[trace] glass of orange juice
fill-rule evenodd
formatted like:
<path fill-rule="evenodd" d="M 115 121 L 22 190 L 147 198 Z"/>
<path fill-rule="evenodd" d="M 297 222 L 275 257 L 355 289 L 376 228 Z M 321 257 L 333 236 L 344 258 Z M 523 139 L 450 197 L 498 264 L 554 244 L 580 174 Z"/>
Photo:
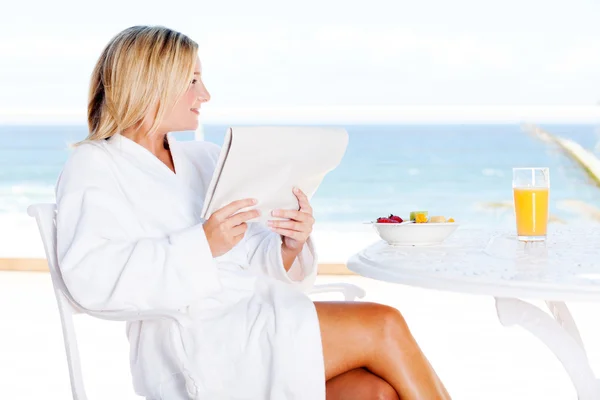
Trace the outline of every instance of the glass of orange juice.
<path fill-rule="evenodd" d="M 549 199 L 550 181 L 548 168 L 513 168 L 513 182 L 514 204 L 516 217 L 517 235 L 519 240 L 524 241 L 542 241 L 546 239 L 549 213 Z"/>

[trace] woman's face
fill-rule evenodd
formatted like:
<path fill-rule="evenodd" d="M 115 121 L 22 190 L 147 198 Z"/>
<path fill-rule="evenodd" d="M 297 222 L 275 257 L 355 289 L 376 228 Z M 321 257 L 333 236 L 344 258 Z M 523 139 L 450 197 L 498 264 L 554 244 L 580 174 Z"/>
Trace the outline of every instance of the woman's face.
<path fill-rule="evenodd" d="M 175 105 L 171 113 L 164 118 L 162 125 L 165 131 L 180 131 L 193 130 L 197 129 L 201 105 L 210 100 L 210 95 L 203 83 L 201 77 L 201 66 L 199 58 L 197 58 L 193 76 L 189 83 L 188 89 Z"/>

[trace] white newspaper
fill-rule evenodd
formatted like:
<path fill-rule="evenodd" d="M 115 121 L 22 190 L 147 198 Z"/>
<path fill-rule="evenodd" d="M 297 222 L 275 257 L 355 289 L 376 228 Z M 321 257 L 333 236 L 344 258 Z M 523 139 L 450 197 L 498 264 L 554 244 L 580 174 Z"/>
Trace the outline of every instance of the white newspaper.
<path fill-rule="evenodd" d="M 249 221 L 266 223 L 269 219 L 276 219 L 270 213 L 275 209 L 298 209 L 298 201 L 292 191 L 294 186 L 298 187 L 311 199 L 327 173 L 336 168 L 342 159 L 348 145 L 348 134 L 344 129 L 327 127 L 286 127 L 264 126 L 262 127 L 237 127 L 229 128 L 224 141 L 216 168 L 207 192 L 202 213 L 202 218 L 208 219 L 214 212 L 233 201 L 248 198 L 257 198 L 258 204 L 252 207 L 261 210 L 261 217 Z"/>

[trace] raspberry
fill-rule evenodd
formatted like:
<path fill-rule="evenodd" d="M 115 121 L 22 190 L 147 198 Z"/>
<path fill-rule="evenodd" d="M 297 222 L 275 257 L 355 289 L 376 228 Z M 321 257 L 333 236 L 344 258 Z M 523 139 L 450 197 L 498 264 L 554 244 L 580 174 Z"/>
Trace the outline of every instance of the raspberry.
<path fill-rule="evenodd" d="M 388 218 L 398 223 L 402 223 L 403 221 L 403 219 L 401 217 L 393 215 L 394 214 L 390 214 L 390 216 Z"/>
<path fill-rule="evenodd" d="M 377 223 L 397 223 L 397 221 L 391 219 L 386 217 L 381 217 L 377 219 Z"/>

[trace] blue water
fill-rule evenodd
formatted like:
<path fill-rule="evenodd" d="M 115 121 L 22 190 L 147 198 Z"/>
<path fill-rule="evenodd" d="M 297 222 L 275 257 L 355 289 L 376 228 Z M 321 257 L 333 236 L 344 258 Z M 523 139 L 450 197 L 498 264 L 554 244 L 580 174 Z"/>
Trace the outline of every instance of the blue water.
<path fill-rule="evenodd" d="M 491 208 L 490 203 L 510 202 L 512 197 L 511 182 L 513 166 L 549 166 L 551 173 L 551 214 L 565 220 L 585 218 L 577 209 L 566 207 L 565 200 L 577 200 L 600 208 L 600 189 L 593 185 L 579 167 L 550 145 L 528 135 L 517 125 L 379 125 L 359 126 L 344 126 L 350 134 L 349 146 L 341 165 L 327 176 L 312 201 L 318 221 L 329 223 L 368 221 L 389 213 L 405 216 L 412 210 L 428 210 L 430 214 L 450 216 L 465 222 L 490 221 L 504 218 L 511 212 L 507 207 Z M 35 202 L 53 201 L 53 187 L 64 162 L 68 156 L 67 144 L 83 139 L 88 131 L 84 126 L 0 126 L 0 213 L 24 213 L 28 205 Z M 595 125 L 547 125 L 542 127 L 551 132 L 574 140 L 593 151 L 599 140 Z M 205 139 L 220 145 L 227 127 L 207 124 L 204 128 Z M 183 132 L 176 135 L 179 140 L 193 140 L 193 132 Z"/>

